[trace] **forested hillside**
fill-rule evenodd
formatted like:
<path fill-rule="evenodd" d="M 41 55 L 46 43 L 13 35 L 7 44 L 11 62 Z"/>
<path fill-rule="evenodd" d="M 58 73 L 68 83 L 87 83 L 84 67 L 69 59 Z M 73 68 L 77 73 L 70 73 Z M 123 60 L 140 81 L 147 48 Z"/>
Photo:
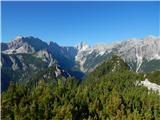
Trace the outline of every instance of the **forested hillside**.
<path fill-rule="evenodd" d="M 159 76 L 159 72 L 152 73 L 147 75 L 147 76 L 142 73 L 137 73 L 129 70 L 129 68 L 125 62 L 118 56 L 114 56 L 113 58 L 105 62 L 92 72 L 85 77 L 82 81 L 79 81 L 74 78 L 70 77 L 59 77 L 56 81 L 49 78 L 50 82 L 47 81 L 39 77 L 38 83 L 34 86 L 31 87 L 29 86 L 11 82 L 8 90 L 2 93 L 2 120 L 7 120 L 11 119 L 20 120 L 107 120 L 105 119 L 112 120 L 159 120 L 160 116 L 160 96 L 158 92 L 152 91 L 141 85 L 138 85 L 137 82 L 143 80 L 147 77 L 154 82 L 155 81 L 159 83 L 158 79 L 156 79 L 156 76 Z"/>

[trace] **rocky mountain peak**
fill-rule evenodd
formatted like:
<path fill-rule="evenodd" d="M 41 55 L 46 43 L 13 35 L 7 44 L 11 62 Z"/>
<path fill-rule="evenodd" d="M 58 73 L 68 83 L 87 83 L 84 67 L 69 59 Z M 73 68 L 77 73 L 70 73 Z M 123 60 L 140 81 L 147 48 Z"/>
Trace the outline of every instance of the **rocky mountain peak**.
<path fill-rule="evenodd" d="M 17 37 L 13 40 L 20 40 L 24 38 L 22 35 L 20 35 L 16 36 Z"/>
<path fill-rule="evenodd" d="M 56 42 L 50 41 L 49 46 L 49 47 L 60 48 L 60 47 Z"/>
<path fill-rule="evenodd" d="M 8 43 L 1 43 L 1 48 L 3 53 L 8 54 L 26 53 L 27 54 L 37 53 L 38 51 L 42 51 L 38 53 L 41 55 L 43 50 L 45 50 L 50 54 L 55 57 L 55 58 L 61 65 L 66 67 L 71 66 L 77 65 L 80 70 L 84 72 L 91 71 L 98 65 L 104 61 L 105 59 L 110 57 L 113 55 L 117 55 L 122 57 L 129 65 L 132 70 L 138 71 L 142 71 L 144 66 L 149 62 L 153 60 L 160 60 L 160 38 L 155 36 L 150 35 L 150 36 L 143 38 L 140 39 L 134 38 L 128 40 L 113 44 L 107 45 L 109 44 L 97 44 L 92 47 L 89 46 L 86 42 L 82 42 L 77 45 L 72 47 L 62 46 L 58 45 L 56 42 L 52 42 L 52 41 L 48 44 L 39 39 L 31 36 L 29 37 L 17 36 L 15 39 Z M 49 58 L 51 57 L 46 57 Z"/>
<path fill-rule="evenodd" d="M 37 38 L 30 36 L 28 37 L 18 36 L 10 42 L 5 44 L 4 48 L 2 52 L 8 54 L 24 53 L 34 53 L 35 51 L 39 51 L 39 50 L 47 48 L 48 44 L 47 46 L 47 43 L 44 42 L 38 38 Z"/>
<path fill-rule="evenodd" d="M 24 41 L 24 37 L 22 36 L 17 36 L 16 38 L 12 39 L 10 43 L 8 43 L 9 48 L 16 46 L 18 44 L 22 44 Z"/>
<path fill-rule="evenodd" d="M 89 46 L 86 42 L 82 42 L 80 43 L 77 45 L 76 44 L 76 48 L 80 51 L 84 51 L 91 48 Z"/>

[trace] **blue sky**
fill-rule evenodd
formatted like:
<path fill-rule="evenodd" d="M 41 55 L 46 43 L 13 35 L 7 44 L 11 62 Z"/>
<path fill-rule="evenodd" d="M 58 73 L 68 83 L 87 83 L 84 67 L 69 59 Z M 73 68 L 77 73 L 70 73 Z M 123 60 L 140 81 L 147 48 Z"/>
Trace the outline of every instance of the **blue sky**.
<path fill-rule="evenodd" d="M 141 38 L 150 35 L 160 35 L 159 27 L 160 13 L 160 2 L 98 2 L 38 2 L 33 2 L 2 2 L 2 41 L 7 42 L 14 38 L 18 35 L 39 37 L 41 39 L 47 42 L 54 41 L 61 45 L 74 45 L 82 41 L 85 41 L 91 45 L 98 43 L 111 43 L 115 41 L 121 40 L 125 40 L 129 38 Z"/>

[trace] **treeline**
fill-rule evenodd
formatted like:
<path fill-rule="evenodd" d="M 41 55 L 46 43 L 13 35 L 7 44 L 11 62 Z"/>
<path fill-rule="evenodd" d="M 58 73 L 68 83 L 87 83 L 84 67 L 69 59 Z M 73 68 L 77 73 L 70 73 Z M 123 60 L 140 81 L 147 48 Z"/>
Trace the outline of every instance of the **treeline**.
<path fill-rule="evenodd" d="M 48 84 L 43 81 L 39 81 L 38 85 L 34 88 L 30 89 L 28 87 L 17 84 L 11 83 L 7 91 L 3 93 L 2 98 L 2 119 L 7 120 L 11 119 L 20 120 L 25 120 L 29 119 L 36 120 L 46 120 L 54 119 L 65 120 L 80 120 L 84 119 L 89 120 L 103 120 L 107 119 L 124 120 L 126 119 L 131 120 L 140 120 L 142 119 L 149 120 L 153 119 L 158 120 L 160 117 L 160 96 L 153 92 L 149 91 L 144 87 L 140 86 L 136 86 L 134 83 L 140 76 L 134 73 L 127 71 L 121 73 L 110 73 L 107 75 L 102 77 L 97 81 L 92 80 L 88 79 L 86 83 L 78 84 L 73 78 L 61 79 L 58 80 L 57 84 Z"/>
<path fill-rule="evenodd" d="M 75 79 L 70 77 L 66 78 L 61 78 L 56 81 L 49 83 L 41 79 L 36 86 L 32 87 L 27 86 L 11 82 L 9 87 L 7 91 L 3 92 L 2 97 L 2 120 L 108 120 L 160 120 L 160 97 L 157 93 L 153 91 L 149 91 L 146 87 L 140 86 L 136 84 L 138 80 L 142 80 L 144 78 L 143 74 L 140 74 L 130 71 L 124 67 L 125 69 L 120 70 L 121 64 L 120 62 L 116 62 L 119 64 L 113 64 L 119 66 L 117 70 L 115 67 L 109 65 L 113 62 L 110 62 L 110 64 L 102 64 L 103 67 L 100 67 L 96 70 L 90 74 L 80 83 Z M 114 70 L 110 68 L 114 68 Z"/>
<path fill-rule="evenodd" d="M 155 72 L 147 73 L 146 78 L 147 78 L 152 82 L 157 84 L 160 85 L 160 71 L 153 71 Z"/>

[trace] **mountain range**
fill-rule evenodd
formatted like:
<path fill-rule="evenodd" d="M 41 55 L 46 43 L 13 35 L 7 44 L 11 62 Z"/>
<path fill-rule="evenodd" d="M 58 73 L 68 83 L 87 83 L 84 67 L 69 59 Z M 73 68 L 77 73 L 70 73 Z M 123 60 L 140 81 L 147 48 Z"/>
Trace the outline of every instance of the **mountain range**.
<path fill-rule="evenodd" d="M 36 38 L 31 36 L 29 37 L 18 36 L 12 40 L 8 43 L 1 43 L 1 57 L 2 79 L 2 91 L 6 89 L 8 85 L 11 80 L 16 81 L 14 82 L 28 83 L 30 76 L 39 74 L 39 72 L 43 72 L 49 69 L 54 69 L 55 79 L 62 75 L 64 76 L 73 76 L 79 80 L 83 78 L 86 74 L 91 72 L 98 66 L 105 61 L 109 59 L 114 55 L 120 56 L 127 64 L 131 70 L 138 72 L 150 72 L 160 70 L 160 37 L 153 36 L 149 36 L 141 39 L 131 39 L 108 45 L 106 44 L 97 44 L 91 47 L 83 41 L 79 44 L 74 46 L 61 46 L 54 42 L 47 43 L 38 38 Z M 40 77 L 44 77 L 44 75 Z"/>
<path fill-rule="evenodd" d="M 54 65 L 34 75 L 29 75 L 30 79 L 28 83 L 23 84 L 25 81 L 22 83 L 15 83 L 11 81 L 7 90 L 2 93 L 2 120 L 15 119 L 34 119 L 44 119 L 51 120 L 49 119 L 62 120 L 104 120 L 111 119 L 120 120 L 118 119 L 127 120 L 141 120 L 143 119 L 148 120 L 152 119 L 155 120 L 159 120 L 160 116 L 160 71 L 157 71 L 149 73 L 138 73 L 130 70 L 130 68 L 126 62 L 119 56 L 113 55 L 111 59 L 106 60 L 93 71 L 85 76 L 81 82 L 67 74 L 62 74 L 66 72 L 60 70 Z"/>

